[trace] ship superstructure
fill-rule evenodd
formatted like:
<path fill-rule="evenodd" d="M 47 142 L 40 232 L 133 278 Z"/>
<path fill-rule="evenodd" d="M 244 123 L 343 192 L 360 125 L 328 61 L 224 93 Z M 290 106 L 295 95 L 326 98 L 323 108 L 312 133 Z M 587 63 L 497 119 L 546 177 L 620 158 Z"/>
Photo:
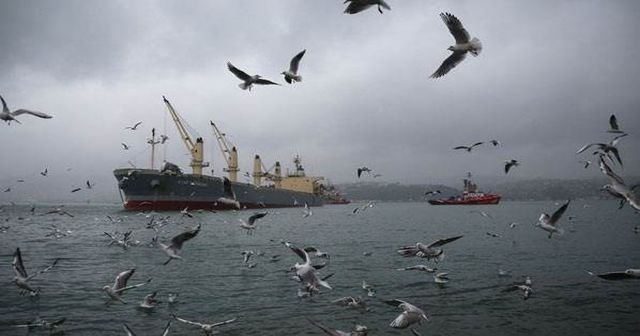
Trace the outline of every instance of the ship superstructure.
<path fill-rule="evenodd" d="M 463 179 L 464 187 L 463 194 L 460 196 L 454 196 L 449 198 L 435 199 L 429 200 L 428 202 L 433 205 L 470 205 L 493 204 L 498 204 L 502 196 L 496 194 L 484 193 L 478 190 L 478 186 L 471 178 L 471 173 L 467 173 L 467 177 Z"/>

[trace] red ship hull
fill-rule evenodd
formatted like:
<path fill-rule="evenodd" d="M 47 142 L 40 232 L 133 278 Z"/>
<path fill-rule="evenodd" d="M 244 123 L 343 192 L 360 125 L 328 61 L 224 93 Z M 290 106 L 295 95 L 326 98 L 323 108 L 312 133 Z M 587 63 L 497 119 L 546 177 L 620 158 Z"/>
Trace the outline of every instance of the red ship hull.
<path fill-rule="evenodd" d="M 429 200 L 428 202 L 433 205 L 485 205 L 498 204 L 501 198 L 502 197 L 498 195 L 488 194 L 487 195 L 459 198 L 441 199 Z"/>

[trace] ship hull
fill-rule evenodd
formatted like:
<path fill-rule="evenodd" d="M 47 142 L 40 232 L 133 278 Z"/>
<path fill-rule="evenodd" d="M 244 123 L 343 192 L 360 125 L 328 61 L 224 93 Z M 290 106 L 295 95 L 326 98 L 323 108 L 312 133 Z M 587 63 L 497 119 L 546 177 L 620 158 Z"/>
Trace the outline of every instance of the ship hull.
<path fill-rule="evenodd" d="M 237 209 L 237 206 L 224 197 L 223 178 L 211 176 L 200 176 L 188 174 L 179 175 L 163 174 L 156 170 L 144 169 L 115 169 L 114 175 L 118 181 L 118 185 L 124 208 L 128 210 L 181 210 L 187 207 L 193 210 L 199 209 L 210 210 L 230 210 Z M 232 182 L 232 188 L 241 209 L 272 208 L 293 207 L 302 206 L 306 203 L 310 206 L 321 206 L 325 203 L 320 196 L 312 194 L 268 187 L 257 187 L 251 184 Z"/>
<path fill-rule="evenodd" d="M 489 205 L 498 204 L 501 198 L 500 196 L 496 195 L 487 195 L 480 197 L 456 199 L 443 199 L 429 200 L 428 202 L 432 205 Z"/>

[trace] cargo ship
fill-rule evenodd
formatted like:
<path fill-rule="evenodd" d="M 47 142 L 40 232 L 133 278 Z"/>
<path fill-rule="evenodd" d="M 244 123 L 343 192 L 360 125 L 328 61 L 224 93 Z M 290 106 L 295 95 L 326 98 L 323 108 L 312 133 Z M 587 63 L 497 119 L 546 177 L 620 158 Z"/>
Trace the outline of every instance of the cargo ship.
<path fill-rule="evenodd" d="M 323 188 L 323 196 L 325 204 L 339 205 L 350 204 L 351 202 L 350 200 L 342 196 L 339 192 L 335 187 L 335 186 L 330 184 L 324 187 Z"/>
<path fill-rule="evenodd" d="M 318 176 L 306 176 L 300 157 L 296 155 L 294 159 L 295 169 L 283 175 L 280 163 L 276 162 L 271 168 L 266 169 L 259 155 L 255 155 L 253 162 L 253 174 L 246 173 L 246 177 L 253 177 L 253 183 L 238 182 L 238 150 L 226 138 L 213 121 L 209 122 L 228 167 L 222 169 L 229 175 L 222 177 L 203 174 L 203 168 L 208 167 L 209 163 L 204 161 L 203 150 L 204 142 L 202 137 L 197 137 L 194 142 L 192 136 L 185 127 L 185 122 L 167 99 L 163 97 L 164 102 L 191 156 L 192 174 L 185 173 L 176 165 L 166 161 L 160 169 L 154 169 L 155 153 L 156 146 L 161 143 L 156 138 L 154 129 L 148 142 L 151 146 L 151 169 L 127 168 L 114 169 L 114 173 L 123 205 L 126 210 L 182 210 L 186 208 L 190 210 L 222 210 L 291 207 L 301 207 L 306 204 L 311 207 L 321 206 L 325 203 L 320 182 L 325 178 Z"/>
<path fill-rule="evenodd" d="M 471 180 L 471 173 L 467 173 L 467 178 L 463 179 L 464 183 L 464 190 L 462 196 L 453 196 L 448 198 L 434 199 L 428 200 L 429 203 L 433 205 L 481 205 L 498 204 L 501 198 L 501 196 L 497 194 L 488 194 L 478 191 L 478 185 Z"/>

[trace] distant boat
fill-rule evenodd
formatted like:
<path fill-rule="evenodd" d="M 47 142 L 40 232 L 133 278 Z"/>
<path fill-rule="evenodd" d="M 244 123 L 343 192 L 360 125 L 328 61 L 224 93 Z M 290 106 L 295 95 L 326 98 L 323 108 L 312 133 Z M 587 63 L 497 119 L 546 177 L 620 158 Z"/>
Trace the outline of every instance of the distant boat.
<path fill-rule="evenodd" d="M 498 204 L 501 198 L 501 196 L 497 194 L 486 194 L 478 190 L 477 184 L 474 183 L 471 179 L 471 175 L 470 172 L 464 180 L 464 190 L 462 196 L 453 196 L 448 198 L 434 199 L 427 201 L 433 205 L 479 205 Z"/>

